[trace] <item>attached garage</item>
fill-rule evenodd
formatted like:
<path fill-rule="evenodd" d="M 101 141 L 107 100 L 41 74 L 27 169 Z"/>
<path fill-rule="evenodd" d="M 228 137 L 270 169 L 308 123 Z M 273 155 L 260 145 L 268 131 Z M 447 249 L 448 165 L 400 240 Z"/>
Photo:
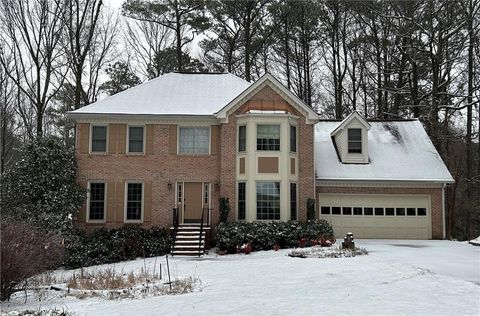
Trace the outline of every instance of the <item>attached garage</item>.
<path fill-rule="evenodd" d="M 318 206 L 319 218 L 324 219 L 331 223 L 334 229 L 337 238 L 341 238 L 348 232 L 352 232 L 356 238 L 403 239 L 432 239 L 431 216 L 431 195 L 378 194 L 353 194 L 331 193 L 319 193 L 318 200 Z"/>

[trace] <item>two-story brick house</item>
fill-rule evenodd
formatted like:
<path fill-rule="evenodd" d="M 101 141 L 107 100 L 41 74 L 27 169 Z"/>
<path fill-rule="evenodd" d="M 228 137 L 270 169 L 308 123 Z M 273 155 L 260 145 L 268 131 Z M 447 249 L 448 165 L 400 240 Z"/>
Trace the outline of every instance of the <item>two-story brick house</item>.
<path fill-rule="evenodd" d="M 77 224 L 86 227 L 117 227 L 126 223 L 138 223 L 146 227 L 155 225 L 170 226 L 172 222 L 172 209 L 178 208 L 181 223 L 198 223 L 203 210 L 211 210 L 211 224 L 218 223 L 219 197 L 229 198 L 232 209 L 229 219 L 244 221 L 306 219 L 306 200 L 313 197 L 317 202 L 317 217 L 328 219 L 340 235 L 351 229 L 361 237 L 386 238 L 443 238 L 445 229 L 443 197 L 445 184 L 453 180 L 418 121 L 392 122 L 368 122 L 355 112 L 343 121 L 322 121 L 318 114 L 269 74 L 251 84 L 231 74 L 204 74 L 170 73 L 72 112 L 68 114 L 76 123 L 78 172 L 78 181 L 88 189 L 88 198 L 77 219 Z"/>

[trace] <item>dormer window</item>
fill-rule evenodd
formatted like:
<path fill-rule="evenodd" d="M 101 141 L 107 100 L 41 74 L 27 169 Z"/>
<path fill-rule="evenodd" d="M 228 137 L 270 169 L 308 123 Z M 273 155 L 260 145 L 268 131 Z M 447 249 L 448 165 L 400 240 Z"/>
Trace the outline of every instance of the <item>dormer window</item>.
<path fill-rule="evenodd" d="M 362 130 L 359 128 L 352 128 L 348 129 L 348 153 L 362 153 Z"/>

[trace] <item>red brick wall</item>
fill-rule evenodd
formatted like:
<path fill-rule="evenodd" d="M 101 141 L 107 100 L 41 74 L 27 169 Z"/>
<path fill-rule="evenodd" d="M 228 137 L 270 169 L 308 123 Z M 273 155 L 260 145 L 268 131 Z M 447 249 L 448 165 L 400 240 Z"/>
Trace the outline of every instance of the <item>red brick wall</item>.
<path fill-rule="evenodd" d="M 443 230 L 442 207 L 442 188 L 396 188 L 374 187 L 316 187 L 317 199 L 319 193 L 335 193 L 358 194 L 396 194 L 429 195 L 431 198 L 431 213 L 432 239 L 443 239 Z M 321 201 L 317 201 L 317 215 L 318 213 L 318 207 Z"/>

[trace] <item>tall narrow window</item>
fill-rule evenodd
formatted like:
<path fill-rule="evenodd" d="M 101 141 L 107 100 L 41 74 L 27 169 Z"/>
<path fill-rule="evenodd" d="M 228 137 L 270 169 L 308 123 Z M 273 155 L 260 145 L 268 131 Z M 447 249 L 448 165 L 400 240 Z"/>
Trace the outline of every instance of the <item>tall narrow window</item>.
<path fill-rule="evenodd" d="M 291 125 L 290 128 L 290 152 L 297 152 L 297 130 L 296 126 Z"/>
<path fill-rule="evenodd" d="M 362 133 L 361 129 L 348 129 L 348 153 L 362 153 Z"/>
<path fill-rule="evenodd" d="M 105 182 L 90 182 L 89 185 L 89 204 L 88 220 L 105 220 Z"/>
<path fill-rule="evenodd" d="M 204 204 L 207 205 L 209 204 L 209 183 L 204 183 Z"/>
<path fill-rule="evenodd" d="M 238 144 L 238 148 L 239 152 L 243 152 L 246 151 L 246 127 L 244 124 L 243 126 L 239 126 L 239 133 Z"/>
<path fill-rule="evenodd" d="M 239 182 L 238 185 L 238 220 L 245 220 L 246 218 L 246 183 L 244 182 Z"/>
<path fill-rule="evenodd" d="M 209 127 L 180 127 L 179 132 L 180 132 L 179 145 L 179 154 L 209 154 L 210 131 Z"/>
<path fill-rule="evenodd" d="M 276 151 L 280 151 L 280 125 L 257 125 L 257 150 Z"/>
<path fill-rule="evenodd" d="M 290 219 L 293 220 L 297 220 L 297 187 L 296 183 L 290 183 L 290 210 L 291 214 Z"/>
<path fill-rule="evenodd" d="M 143 183 L 133 183 L 129 182 L 127 185 L 127 192 L 126 215 L 126 220 L 138 221 L 142 219 L 142 207 Z"/>
<path fill-rule="evenodd" d="M 280 182 L 260 182 L 256 184 L 257 206 L 257 220 L 280 220 Z"/>
<path fill-rule="evenodd" d="M 181 203 L 183 202 L 182 199 L 183 194 L 182 191 L 182 187 L 183 187 L 181 183 L 179 183 L 178 186 L 177 199 L 177 203 Z"/>
<path fill-rule="evenodd" d="M 92 126 L 91 148 L 91 152 L 100 152 L 104 153 L 106 152 L 107 142 L 107 126 Z"/>
<path fill-rule="evenodd" d="M 129 139 L 128 146 L 128 152 L 133 153 L 142 153 L 144 150 L 144 127 L 140 126 L 129 126 L 128 139 Z"/>

